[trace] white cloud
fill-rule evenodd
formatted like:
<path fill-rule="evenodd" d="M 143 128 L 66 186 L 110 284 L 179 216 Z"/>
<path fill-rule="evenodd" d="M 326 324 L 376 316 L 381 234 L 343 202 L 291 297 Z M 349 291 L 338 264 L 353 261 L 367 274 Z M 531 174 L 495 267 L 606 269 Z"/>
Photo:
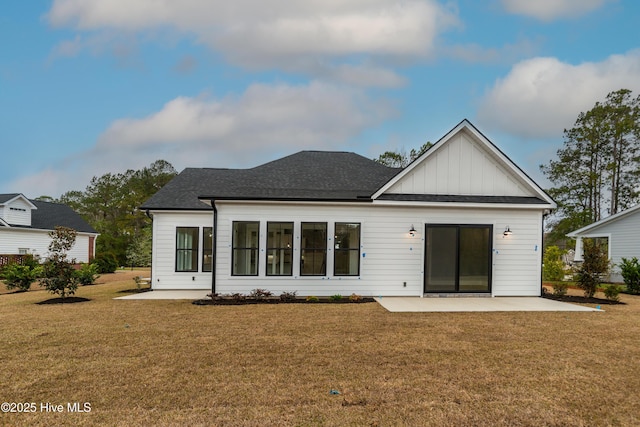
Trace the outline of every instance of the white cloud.
<path fill-rule="evenodd" d="M 604 5 L 608 0 L 501 0 L 504 8 L 510 13 L 528 16 L 544 21 L 550 21 L 555 19 L 576 17 L 590 12 Z"/>
<path fill-rule="evenodd" d="M 285 0 L 239 0 L 231 2 L 224 0 L 137 0 L 133 2 L 126 0 L 55 0 L 47 16 L 49 23 L 57 27 L 71 27 L 81 31 L 138 34 L 142 33 L 152 37 L 161 35 L 163 31 L 181 34 L 186 37 L 194 37 L 198 41 L 221 53 L 233 63 L 250 68 L 277 68 L 292 71 L 314 72 L 316 63 L 336 62 L 338 68 L 347 63 L 353 65 L 353 57 L 364 58 L 363 63 L 356 65 L 359 69 L 372 68 L 371 74 L 380 73 L 380 65 L 372 64 L 372 60 L 383 63 L 395 60 L 423 58 L 433 54 L 435 41 L 440 33 L 459 24 L 456 12 L 432 0 L 401 0 L 391 3 L 386 0 L 319 0 L 296 2 Z M 74 39 L 55 48 L 64 53 L 77 52 L 78 42 Z M 389 85 L 389 76 L 382 78 L 382 85 Z M 376 84 L 381 78 L 374 78 L 371 84 Z"/>
<path fill-rule="evenodd" d="M 613 55 L 601 62 L 587 62 L 577 65 L 572 65 L 550 57 L 539 57 L 523 61 L 515 65 L 507 76 L 497 81 L 482 99 L 478 114 L 479 121 L 488 126 L 520 136 L 533 138 L 561 136 L 564 129 L 572 126 L 579 113 L 589 110 L 598 101 L 603 101 L 608 93 L 623 88 L 627 88 L 637 93 L 640 89 L 640 50 L 635 50 L 623 55 Z"/>
<path fill-rule="evenodd" d="M 395 113 L 390 106 L 359 91 L 340 86 L 313 82 L 307 85 L 294 86 L 286 85 L 269 86 L 257 84 L 249 87 L 243 94 L 220 99 L 179 97 L 167 102 L 160 110 L 142 118 L 123 118 L 112 123 L 99 138 L 95 146 L 86 152 L 65 160 L 56 166 L 36 174 L 19 179 L 9 186 L 23 191 L 55 196 L 72 189 L 82 190 L 93 176 L 143 167 L 158 159 L 167 160 L 178 169 L 186 167 L 251 167 L 283 155 L 305 149 L 349 149 L 349 140 L 366 128 L 385 120 Z"/>

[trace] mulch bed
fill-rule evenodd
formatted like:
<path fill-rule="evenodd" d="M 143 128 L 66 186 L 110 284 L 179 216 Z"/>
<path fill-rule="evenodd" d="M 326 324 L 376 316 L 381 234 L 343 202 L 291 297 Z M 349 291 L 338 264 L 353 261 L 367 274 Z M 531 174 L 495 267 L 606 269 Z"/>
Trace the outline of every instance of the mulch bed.
<path fill-rule="evenodd" d="M 56 304 L 63 304 L 61 303 L 67 304 L 84 302 L 91 301 L 91 300 L 86 298 L 80 297 L 65 297 L 64 299 L 60 297 L 56 297 L 58 298 L 54 298 L 39 302 L 35 303 L 39 305 Z"/>
<path fill-rule="evenodd" d="M 550 294 L 546 294 L 542 296 L 545 298 L 563 302 L 574 303 L 599 304 L 597 305 L 610 305 L 627 304 L 623 302 L 604 299 L 594 297 L 588 298 L 583 296 L 571 295 L 564 295 L 562 296 Z"/>
<path fill-rule="evenodd" d="M 238 299 L 202 299 L 193 301 L 193 304 L 198 305 L 244 305 L 267 304 L 346 304 L 355 304 L 375 302 L 375 299 L 371 297 L 363 297 L 357 301 L 351 301 L 348 297 L 337 300 L 326 298 L 318 297 L 318 301 L 308 301 L 304 298 L 300 298 L 285 300 L 281 300 L 278 298 L 269 298 L 260 300 L 252 299 L 236 300 Z"/>

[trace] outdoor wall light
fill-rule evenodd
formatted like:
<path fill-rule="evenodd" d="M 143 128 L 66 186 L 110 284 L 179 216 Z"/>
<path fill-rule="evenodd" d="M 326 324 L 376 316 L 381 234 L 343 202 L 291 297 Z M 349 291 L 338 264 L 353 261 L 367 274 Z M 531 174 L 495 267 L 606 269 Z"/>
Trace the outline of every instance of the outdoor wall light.
<path fill-rule="evenodd" d="M 409 231 L 409 235 L 412 237 L 414 237 L 416 233 L 416 230 L 413 224 L 412 224 L 410 229 Z"/>
<path fill-rule="evenodd" d="M 505 229 L 505 231 L 503 233 L 504 236 L 509 236 L 513 233 L 512 232 L 509 227 L 508 225 Z"/>

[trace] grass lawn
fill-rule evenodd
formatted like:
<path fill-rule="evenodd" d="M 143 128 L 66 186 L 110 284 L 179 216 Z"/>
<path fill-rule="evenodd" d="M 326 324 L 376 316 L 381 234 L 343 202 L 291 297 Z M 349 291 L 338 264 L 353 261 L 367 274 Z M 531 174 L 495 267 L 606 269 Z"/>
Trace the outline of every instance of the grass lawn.
<path fill-rule="evenodd" d="M 419 426 L 549 425 L 558 426 L 640 425 L 640 297 L 620 295 L 625 305 L 605 306 L 606 312 L 516 313 L 388 313 L 377 304 L 306 305 L 195 306 L 188 301 L 113 300 L 122 290 L 136 288 L 131 277 L 142 273 L 127 271 L 101 277 L 96 286 L 80 287 L 76 295 L 92 301 L 62 305 L 36 305 L 52 296 L 36 286 L 29 293 L 0 293 L 0 364 L 0 402 L 36 402 L 36 413 L 0 413 L 0 425 L 172 425 Z M 90 403 L 90 413 L 67 413 L 67 403 Z M 64 405 L 64 413 L 42 412 L 40 404 Z"/>

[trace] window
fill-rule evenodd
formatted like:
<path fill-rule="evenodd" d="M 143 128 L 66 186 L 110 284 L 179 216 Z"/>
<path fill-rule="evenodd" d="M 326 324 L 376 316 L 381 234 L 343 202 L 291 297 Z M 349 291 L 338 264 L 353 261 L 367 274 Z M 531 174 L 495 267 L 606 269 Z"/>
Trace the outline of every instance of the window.
<path fill-rule="evenodd" d="M 292 275 L 293 228 L 293 222 L 268 222 L 267 227 L 266 276 L 277 276 L 279 275 L 288 276 Z"/>
<path fill-rule="evenodd" d="M 233 240 L 232 263 L 232 275 L 247 276 L 253 276 L 258 275 L 258 250 L 259 222 L 233 222 Z"/>
<path fill-rule="evenodd" d="M 301 223 L 301 256 L 300 265 L 301 275 L 326 275 L 327 234 L 327 223 Z"/>
<path fill-rule="evenodd" d="M 27 248 L 19 248 L 19 255 L 25 255 L 29 254 L 29 249 Z"/>
<path fill-rule="evenodd" d="M 203 227 L 203 247 L 202 272 L 212 272 L 213 247 L 213 227 Z"/>
<path fill-rule="evenodd" d="M 176 272 L 194 272 L 198 271 L 198 251 L 199 227 L 176 227 Z"/>
<path fill-rule="evenodd" d="M 360 247 L 360 223 L 335 223 L 335 230 L 334 271 L 335 276 L 359 276 Z"/>

